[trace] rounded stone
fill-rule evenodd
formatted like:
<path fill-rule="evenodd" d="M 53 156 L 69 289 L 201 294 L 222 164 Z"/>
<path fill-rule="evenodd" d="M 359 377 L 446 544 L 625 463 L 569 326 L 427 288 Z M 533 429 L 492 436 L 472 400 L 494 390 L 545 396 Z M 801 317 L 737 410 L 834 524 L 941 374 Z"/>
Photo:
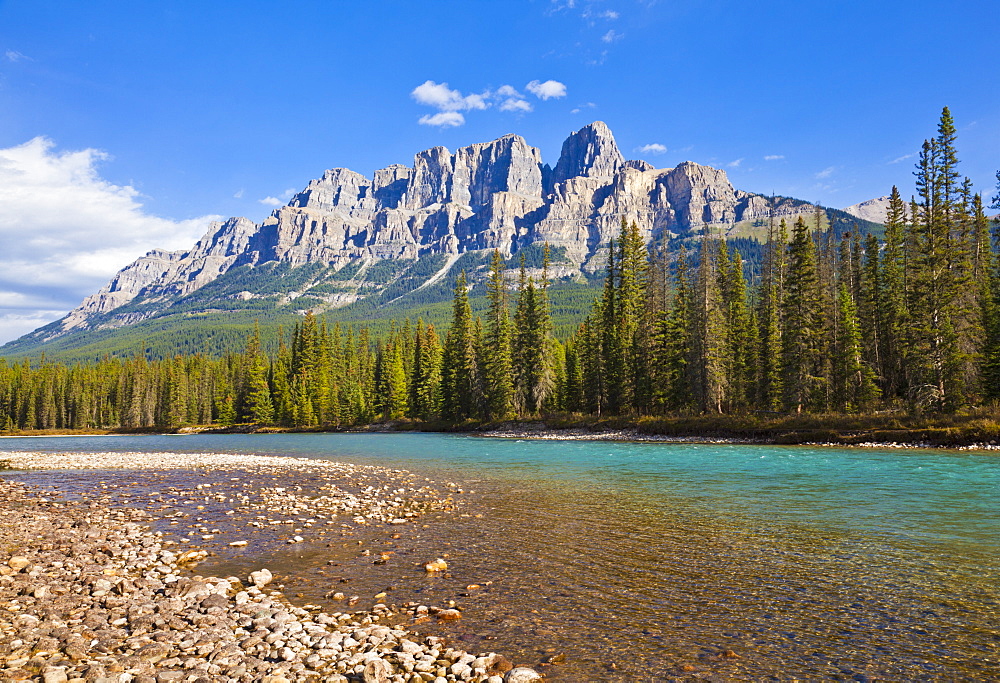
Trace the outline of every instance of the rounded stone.
<path fill-rule="evenodd" d="M 508 672 L 503 679 L 505 683 L 529 683 L 542 680 L 542 675 L 530 668 L 526 667 L 516 667 Z"/>
<path fill-rule="evenodd" d="M 382 659 L 376 658 L 368 662 L 363 671 L 363 677 L 364 683 L 388 683 L 394 673 L 392 666 Z"/>

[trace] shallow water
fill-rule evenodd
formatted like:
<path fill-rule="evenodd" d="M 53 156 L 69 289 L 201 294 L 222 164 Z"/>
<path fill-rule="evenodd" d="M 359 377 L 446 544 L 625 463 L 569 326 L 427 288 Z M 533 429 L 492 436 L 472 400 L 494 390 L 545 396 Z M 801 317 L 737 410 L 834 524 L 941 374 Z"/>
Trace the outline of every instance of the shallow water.
<path fill-rule="evenodd" d="M 551 680 L 659 680 L 694 676 L 718 679 L 1000 679 L 1000 456 L 936 450 L 919 451 L 567 441 L 518 441 L 431 434 L 155 436 L 0 440 L 0 450 L 233 452 L 308 456 L 402 468 L 465 488 L 460 511 L 399 529 L 394 540 L 375 530 L 327 543 L 267 544 L 268 566 L 281 572 L 288 592 L 317 603 L 333 588 L 366 597 L 390 587 L 391 600 L 438 604 L 453 598 L 464 609 L 462 620 L 449 625 L 420 625 L 431 633 L 446 630 L 467 649 L 502 651 L 529 665 L 563 653 L 567 661 L 545 668 Z M 222 552 L 213 562 L 219 572 L 242 572 L 262 558 Z M 427 577 L 418 564 L 447 553 L 450 576 Z M 60 475 L 64 488 L 85 490 L 96 474 Z M 393 553 L 385 566 L 375 566 L 358 548 Z"/>

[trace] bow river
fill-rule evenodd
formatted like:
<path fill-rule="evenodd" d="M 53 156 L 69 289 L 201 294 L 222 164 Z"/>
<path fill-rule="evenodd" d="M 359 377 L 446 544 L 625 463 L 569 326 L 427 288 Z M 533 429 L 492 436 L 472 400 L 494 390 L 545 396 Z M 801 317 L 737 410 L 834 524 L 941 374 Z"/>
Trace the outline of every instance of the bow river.
<path fill-rule="evenodd" d="M 345 517 L 323 527 L 289 509 L 261 515 L 239 507 L 254 491 L 226 492 L 237 478 L 205 470 L 117 469 L 62 470 L 6 471 L 3 476 L 70 498 L 101 496 L 107 503 L 164 511 L 152 524 L 167 537 L 214 553 L 196 568 L 197 573 L 241 576 L 266 565 L 293 602 L 347 610 L 342 601 L 357 595 L 357 609 L 372 607 L 373 596 L 386 592 L 388 603 L 458 607 L 461 619 L 436 622 L 401 613 L 399 622 L 422 633 L 442 635 L 469 651 L 495 651 L 562 681 L 833 679 L 849 680 L 1000 679 L 1000 456 L 990 452 L 747 445 L 718 445 L 510 439 L 407 433 L 65 437 L 1 439 L 0 451 L 51 454 L 172 453 L 180 461 L 194 453 L 295 456 L 407 471 L 414 481 L 436 482 L 450 499 L 409 524 L 373 523 Z M 310 493 L 310 483 L 291 473 L 251 484 Z M 202 500 L 163 493 L 197 485 L 222 492 Z M 436 558 L 446 559 L 447 572 L 426 572 L 423 564 Z"/>

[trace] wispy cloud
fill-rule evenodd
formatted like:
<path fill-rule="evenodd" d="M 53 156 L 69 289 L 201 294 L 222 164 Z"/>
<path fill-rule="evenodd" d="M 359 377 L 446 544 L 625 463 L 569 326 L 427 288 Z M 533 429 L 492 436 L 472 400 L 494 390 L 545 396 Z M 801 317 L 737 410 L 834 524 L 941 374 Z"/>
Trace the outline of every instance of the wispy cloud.
<path fill-rule="evenodd" d="M 912 158 L 916 157 L 918 155 L 915 153 L 911 153 L 896 158 L 890 161 L 889 161 L 887 165 L 897 164 Z"/>
<path fill-rule="evenodd" d="M 500 111 L 515 112 L 531 112 L 533 109 L 532 105 L 527 101 L 523 99 L 519 99 L 509 98 L 501 103 L 499 107 Z"/>
<path fill-rule="evenodd" d="M 462 126 L 465 122 L 465 117 L 459 112 L 440 112 L 433 115 L 423 115 L 418 119 L 418 123 L 422 125 L 427 125 L 440 127 L 444 128 Z"/>
<path fill-rule="evenodd" d="M 209 222 L 222 217 L 209 216 L 177 221 L 150 215 L 140 202 L 140 193 L 130 185 L 114 185 L 101 176 L 99 166 L 111 157 L 97 149 L 60 152 L 49 138 L 38 137 L 21 145 L 0 150 L 0 241 L 5 246 L 0 255 L 0 341 L 7 341 L 59 317 L 107 282 L 120 268 L 153 248 L 177 249 L 190 247 L 204 232 Z"/>
<path fill-rule="evenodd" d="M 257 201 L 264 205 L 277 207 L 282 206 L 298 192 L 294 188 L 290 188 L 281 193 L 279 197 L 268 196 Z"/>
<path fill-rule="evenodd" d="M 551 0 L 551 12 L 558 12 L 560 11 L 574 9 L 577 4 L 577 0 Z"/>
<path fill-rule="evenodd" d="M 242 199 L 244 195 L 245 190 L 246 189 L 242 188 L 235 193 L 234 192 L 233 198 L 236 199 Z"/>
<path fill-rule="evenodd" d="M 501 111 L 526 113 L 533 110 L 532 106 L 517 89 L 509 85 L 504 85 L 496 90 L 495 95 L 500 101 L 499 108 Z"/>
<path fill-rule="evenodd" d="M 24 61 L 33 61 L 31 58 L 15 50 L 9 49 L 5 51 L 5 58 L 9 61 L 13 63 Z"/>
<path fill-rule="evenodd" d="M 592 7 L 588 7 L 580 14 L 584 19 L 591 20 L 591 24 L 592 26 L 595 20 L 601 20 L 612 21 L 617 20 L 620 16 L 620 12 L 613 10 L 597 10 Z"/>
<path fill-rule="evenodd" d="M 603 34 L 601 38 L 602 42 L 607 43 L 611 43 L 615 42 L 624 38 L 624 34 L 612 29 Z"/>
<path fill-rule="evenodd" d="M 783 160 L 786 157 L 783 155 L 767 155 L 763 157 L 765 161 Z"/>
<path fill-rule="evenodd" d="M 531 112 L 534 108 L 525 95 L 516 88 L 508 84 L 503 85 L 495 90 L 485 90 L 480 93 L 464 94 L 459 90 L 450 88 L 447 83 L 438 83 L 430 79 L 411 91 L 411 97 L 420 104 L 438 109 L 438 113 L 422 115 L 418 120 L 419 124 L 444 128 L 462 126 L 466 120 L 463 112 L 488 109 L 495 106 L 499 111 L 522 114 Z M 567 88 L 565 84 L 554 80 L 541 81 L 533 80 L 524 87 L 527 91 L 542 101 L 566 96 Z"/>
<path fill-rule="evenodd" d="M 641 154 L 647 154 L 658 155 L 666 153 L 668 151 L 667 147 L 659 143 L 650 143 L 637 148 L 635 151 Z"/>
<path fill-rule="evenodd" d="M 597 105 L 592 102 L 588 102 L 577 106 L 571 110 L 570 114 L 576 114 L 581 112 L 582 110 L 595 108 Z"/>
<path fill-rule="evenodd" d="M 730 168 L 739 168 L 744 160 L 744 158 L 740 158 L 727 163 L 726 166 Z"/>
<path fill-rule="evenodd" d="M 825 179 L 830 177 L 836 170 L 836 166 L 830 166 L 816 173 L 814 177 L 817 179 Z"/>

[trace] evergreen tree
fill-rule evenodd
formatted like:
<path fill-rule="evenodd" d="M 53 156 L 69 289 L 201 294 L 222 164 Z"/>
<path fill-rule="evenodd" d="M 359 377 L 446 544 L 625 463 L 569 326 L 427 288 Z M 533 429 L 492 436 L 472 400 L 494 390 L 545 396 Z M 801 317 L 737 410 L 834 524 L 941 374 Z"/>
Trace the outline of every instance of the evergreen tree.
<path fill-rule="evenodd" d="M 244 417 L 246 421 L 256 424 L 269 424 L 273 422 L 273 407 L 270 388 L 267 381 L 267 364 L 260 348 L 260 342 L 259 327 L 255 327 L 254 333 L 248 341 L 247 349 L 244 355 L 246 371 L 246 413 Z"/>
<path fill-rule="evenodd" d="M 874 381 L 874 372 L 862 359 L 861 333 L 853 299 L 845 283 L 841 282 L 838 287 L 837 311 L 838 325 L 833 347 L 832 370 L 832 386 L 833 402 L 836 408 L 843 412 L 855 412 L 869 407 L 877 397 L 878 391 Z"/>
<path fill-rule="evenodd" d="M 800 216 L 794 226 L 788 253 L 788 271 L 785 279 L 782 305 L 781 362 L 785 409 L 801 412 L 818 402 L 817 398 L 825 393 L 825 378 L 817 371 L 821 365 L 824 334 L 822 302 L 816 259 L 815 246 L 804 220 Z"/>
<path fill-rule="evenodd" d="M 691 365 L 692 385 L 695 403 L 702 413 L 722 413 L 730 386 L 726 363 L 729 352 L 725 307 L 719 285 L 719 246 L 717 241 L 704 236 L 701 241 L 700 260 L 695 278 L 691 322 L 693 326 L 692 341 L 693 361 Z"/>
<path fill-rule="evenodd" d="M 781 317 L 787 243 L 787 224 L 782 218 L 779 229 L 770 224 L 765 260 L 759 288 L 757 313 L 758 339 L 756 362 L 757 373 L 757 403 L 764 411 L 776 411 L 782 406 L 783 400 L 781 353 Z"/>
<path fill-rule="evenodd" d="M 476 363 L 475 337 L 471 311 L 468 299 L 466 276 L 464 270 L 456 280 L 453 303 L 452 323 L 446 338 L 442 368 L 443 410 L 445 417 L 455 420 L 463 420 L 474 416 L 476 398 L 475 393 L 478 371 Z"/>
<path fill-rule="evenodd" d="M 486 414 L 489 419 L 504 419 L 511 413 L 513 406 L 513 375 L 511 341 L 512 332 L 507 300 L 507 285 L 503 267 L 503 262 L 499 250 L 494 250 L 491 261 L 489 279 L 487 283 L 487 296 L 489 303 L 486 332 L 484 343 L 483 376 L 486 410 Z"/>

